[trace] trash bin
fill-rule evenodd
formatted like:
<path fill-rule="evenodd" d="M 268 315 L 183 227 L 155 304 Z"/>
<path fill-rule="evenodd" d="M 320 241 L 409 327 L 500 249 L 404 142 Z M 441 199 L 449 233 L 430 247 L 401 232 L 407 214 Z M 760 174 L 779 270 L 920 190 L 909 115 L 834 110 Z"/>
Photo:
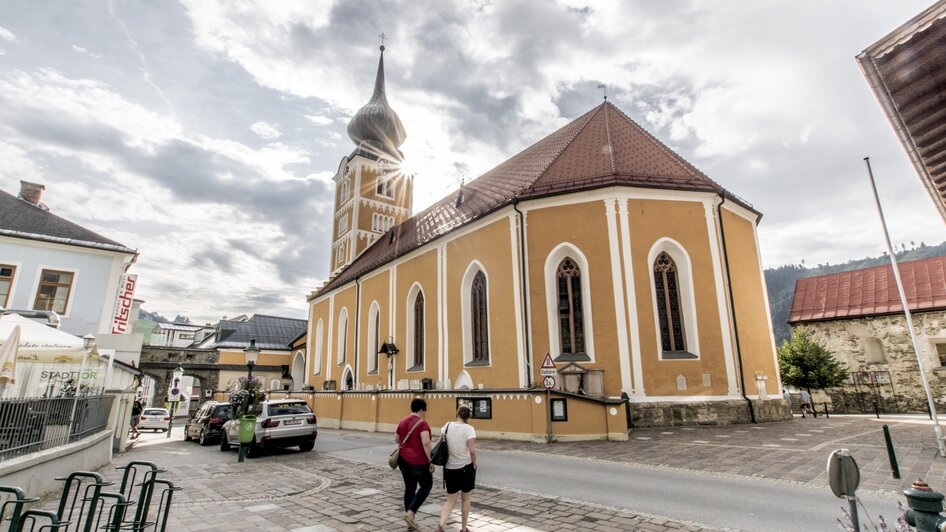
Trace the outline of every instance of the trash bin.
<path fill-rule="evenodd" d="M 243 444 L 250 443 L 254 440 L 256 417 L 255 415 L 245 415 L 241 417 L 238 434 L 239 443 Z"/>

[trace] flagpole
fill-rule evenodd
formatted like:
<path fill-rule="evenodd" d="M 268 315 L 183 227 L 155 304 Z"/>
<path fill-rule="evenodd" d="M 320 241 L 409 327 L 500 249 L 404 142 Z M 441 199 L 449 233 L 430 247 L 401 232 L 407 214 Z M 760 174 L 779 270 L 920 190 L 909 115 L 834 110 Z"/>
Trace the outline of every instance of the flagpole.
<path fill-rule="evenodd" d="M 914 330 L 912 318 L 898 267 L 896 256 L 891 243 L 870 163 L 868 156 L 864 158 L 874 197 L 893 271 L 907 323 L 908 328 L 917 360 L 922 383 L 926 394 L 931 416 L 933 420 L 937 446 L 940 456 L 946 457 L 946 448 L 944 448 L 943 436 L 934 401 L 931 392 L 924 364 Z"/>

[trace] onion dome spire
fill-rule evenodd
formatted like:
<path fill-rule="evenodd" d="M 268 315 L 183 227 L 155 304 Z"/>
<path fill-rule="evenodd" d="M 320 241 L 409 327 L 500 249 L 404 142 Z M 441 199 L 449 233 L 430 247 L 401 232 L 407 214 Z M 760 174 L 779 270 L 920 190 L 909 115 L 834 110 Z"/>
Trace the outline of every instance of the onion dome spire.
<path fill-rule="evenodd" d="M 383 155 L 399 160 L 403 157 L 398 149 L 406 138 L 405 130 L 397 114 L 390 106 L 386 97 L 383 58 L 384 46 L 382 45 L 373 95 L 367 104 L 360 108 L 355 114 L 348 126 L 347 131 L 349 136 L 362 154 L 374 158 L 379 158 Z"/>

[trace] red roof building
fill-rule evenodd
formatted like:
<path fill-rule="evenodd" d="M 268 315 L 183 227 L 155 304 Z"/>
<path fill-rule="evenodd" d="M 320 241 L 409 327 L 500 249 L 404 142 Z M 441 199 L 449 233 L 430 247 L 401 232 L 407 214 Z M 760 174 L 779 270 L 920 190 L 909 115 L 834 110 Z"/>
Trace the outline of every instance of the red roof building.
<path fill-rule="evenodd" d="M 886 265 L 801 279 L 797 281 L 791 312 L 788 320 L 790 324 L 902 313 L 903 309 L 891 265 Z M 910 310 L 916 312 L 946 309 L 946 256 L 899 263 L 899 268 Z"/>

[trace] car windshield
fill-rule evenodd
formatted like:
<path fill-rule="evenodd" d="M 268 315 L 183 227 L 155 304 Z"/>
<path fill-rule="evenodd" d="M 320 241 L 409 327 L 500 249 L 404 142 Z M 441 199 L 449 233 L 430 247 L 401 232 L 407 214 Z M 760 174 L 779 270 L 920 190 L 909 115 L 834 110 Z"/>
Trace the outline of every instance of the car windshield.
<path fill-rule="evenodd" d="M 218 405 L 213 411 L 213 417 L 224 418 L 229 417 L 230 405 Z"/>
<path fill-rule="evenodd" d="M 307 403 L 284 403 L 282 404 L 274 404 L 268 405 L 268 415 L 273 416 L 303 414 L 312 413 Z"/>
<path fill-rule="evenodd" d="M 143 414 L 144 415 L 149 415 L 153 416 L 158 415 L 162 416 L 164 415 L 168 415 L 168 411 L 161 409 L 146 409 Z"/>

